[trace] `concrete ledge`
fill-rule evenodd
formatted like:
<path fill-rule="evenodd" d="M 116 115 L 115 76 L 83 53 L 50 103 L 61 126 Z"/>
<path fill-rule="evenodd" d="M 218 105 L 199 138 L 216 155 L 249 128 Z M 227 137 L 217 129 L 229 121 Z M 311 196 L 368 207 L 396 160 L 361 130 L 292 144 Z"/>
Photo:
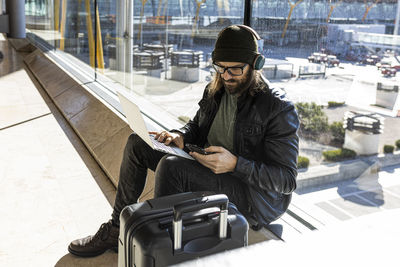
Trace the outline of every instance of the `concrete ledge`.
<path fill-rule="evenodd" d="M 35 50 L 36 48 L 26 39 L 19 39 L 7 38 L 7 39 L 12 46 L 13 46 L 16 51 L 21 52 L 31 52 Z"/>
<path fill-rule="evenodd" d="M 363 174 L 376 173 L 382 168 L 398 164 L 400 164 L 400 151 L 396 151 L 392 154 L 381 154 L 370 156 L 361 157 L 358 159 L 323 165 L 312 167 L 308 169 L 300 169 L 298 174 L 297 183 L 297 190 L 314 186 L 316 186 L 348 179 L 356 178 Z"/>

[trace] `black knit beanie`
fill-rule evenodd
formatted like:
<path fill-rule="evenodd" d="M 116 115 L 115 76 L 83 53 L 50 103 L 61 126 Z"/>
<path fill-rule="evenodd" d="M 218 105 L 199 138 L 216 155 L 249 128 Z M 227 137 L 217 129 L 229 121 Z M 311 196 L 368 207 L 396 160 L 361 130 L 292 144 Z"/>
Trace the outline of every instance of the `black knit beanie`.
<path fill-rule="evenodd" d="M 212 58 L 213 62 L 221 61 L 230 62 L 241 62 L 251 64 L 252 66 L 255 59 L 258 54 L 258 46 L 257 41 L 254 35 L 248 30 L 243 28 L 236 25 L 232 25 L 223 29 L 219 34 L 215 44 L 215 48 L 212 54 Z"/>

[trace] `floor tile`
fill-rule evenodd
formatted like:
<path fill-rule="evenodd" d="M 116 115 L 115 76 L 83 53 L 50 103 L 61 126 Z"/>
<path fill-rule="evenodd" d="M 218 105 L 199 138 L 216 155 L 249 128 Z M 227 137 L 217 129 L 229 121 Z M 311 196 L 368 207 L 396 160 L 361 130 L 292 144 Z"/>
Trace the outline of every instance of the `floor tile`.
<path fill-rule="evenodd" d="M 386 190 L 394 194 L 399 197 L 400 197 L 400 185 L 393 185 L 395 186 L 385 187 L 385 191 Z"/>
<path fill-rule="evenodd" d="M 387 209 L 393 209 L 400 208 L 400 198 L 393 195 L 383 190 L 377 190 L 375 191 L 369 191 L 358 194 L 360 196 L 372 202 L 376 205 L 382 208 Z"/>
<path fill-rule="evenodd" d="M 352 196 L 348 196 L 345 198 L 340 198 L 328 201 L 331 203 L 351 214 L 354 216 L 360 216 L 368 214 L 379 211 L 379 208 L 368 202 L 354 195 Z"/>
<path fill-rule="evenodd" d="M 326 212 L 330 214 L 340 220 L 346 220 L 351 219 L 351 216 L 348 215 L 340 210 L 339 210 L 327 202 L 321 202 L 314 204 Z"/>

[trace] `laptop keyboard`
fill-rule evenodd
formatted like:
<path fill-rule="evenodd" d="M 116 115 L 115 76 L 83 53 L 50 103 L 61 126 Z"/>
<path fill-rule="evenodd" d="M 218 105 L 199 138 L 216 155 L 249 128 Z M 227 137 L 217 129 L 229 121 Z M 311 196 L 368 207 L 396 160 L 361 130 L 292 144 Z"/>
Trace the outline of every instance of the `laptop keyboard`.
<path fill-rule="evenodd" d="M 192 157 L 183 150 L 176 147 L 174 147 L 168 146 L 163 143 L 160 142 L 155 139 L 153 134 L 150 134 L 151 139 L 153 144 L 153 148 L 159 151 L 161 151 L 165 153 L 180 156 L 189 159 L 194 160 Z"/>
<path fill-rule="evenodd" d="M 163 143 L 159 142 L 156 140 L 152 138 L 151 141 L 152 139 L 153 144 L 156 148 L 161 150 L 167 153 L 171 154 L 175 154 L 177 153 L 172 147 L 168 146 Z"/>

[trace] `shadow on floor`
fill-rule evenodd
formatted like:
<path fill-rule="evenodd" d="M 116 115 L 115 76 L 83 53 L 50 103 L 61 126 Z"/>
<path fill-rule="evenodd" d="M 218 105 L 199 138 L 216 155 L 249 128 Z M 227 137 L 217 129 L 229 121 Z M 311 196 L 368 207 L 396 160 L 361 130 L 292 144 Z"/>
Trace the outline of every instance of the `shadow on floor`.
<path fill-rule="evenodd" d="M 344 200 L 353 202 L 359 205 L 368 206 L 381 206 L 385 203 L 384 198 L 383 191 L 382 187 L 378 181 L 379 176 L 377 172 L 366 176 L 361 176 L 358 178 L 352 180 L 348 183 L 344 184 L 338 186 L 337 192 Z M 356 195 L 350 194 L 354 192 L 360 192 Z"/>
<path fill-rule="evenodd" d="M 359 177 L 342 181 L 334 182 L 318 186 L 296 190 L 296 193 L 300 195 L 325 190 L 332 188 L 337 188 L 337 191 L 341 198 L 347 201 L 355 203 L 359 205 L 366 206 L 377 207 L 381 206 L 385 204 L 383 190 L 381 185 L 378 180 L 380 174 L 376 173 L 366 174 Z"/>
<path fill-rule="evenodd" d="M 18 53 L 13 49 L 12 48 L 8 41 L 4 40 L 4 41 L 0 39 L 0 52 L 2 53 L 2 57 L 0 60 L 0 77 L 6 76 L 23 68 L 23 56 L 28 53 Z"/>
<path fill-rule="evenodd" d="M 70 266 L 78 267 L 82 266 L 83 267 L 117 267 L 118 265 L 118 254 L 114 252 L 110 251 L 108 251 L 103 254 L 97 257 L 85 258 L 75 256 L 69 253 L 63 256 L 55 265 L 55 267 L 72 267 Z"/>

